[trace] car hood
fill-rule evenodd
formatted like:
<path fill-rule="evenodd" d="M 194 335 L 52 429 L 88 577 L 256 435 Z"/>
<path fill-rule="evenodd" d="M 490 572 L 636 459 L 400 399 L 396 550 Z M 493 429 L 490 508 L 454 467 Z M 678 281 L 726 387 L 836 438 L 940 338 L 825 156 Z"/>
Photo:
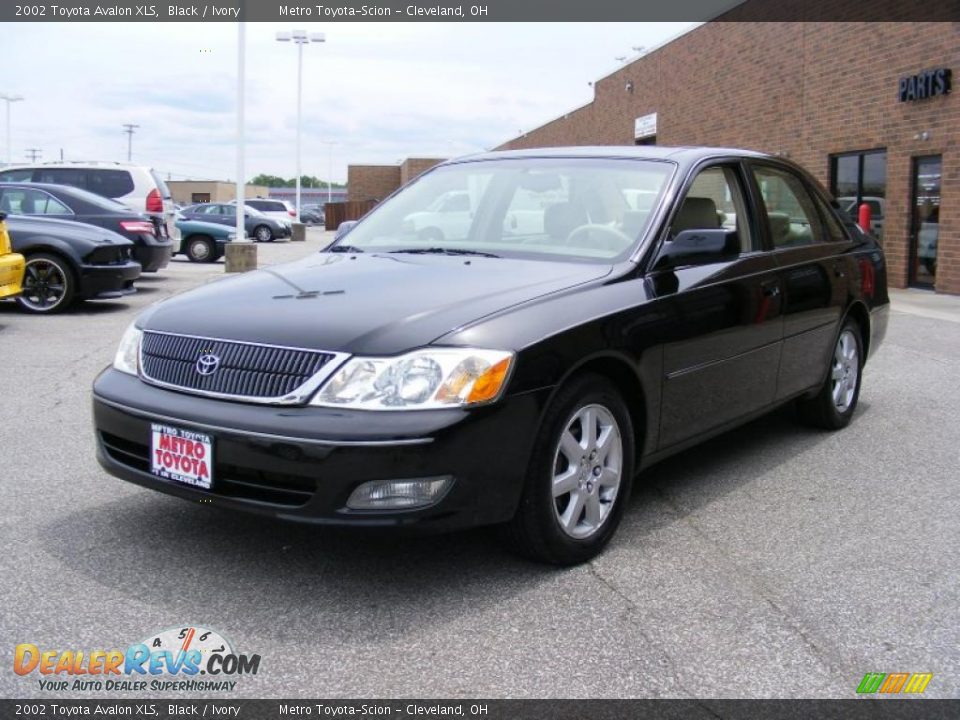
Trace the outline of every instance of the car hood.
<path fill-rule="evenodd" d="M 154 306 L 142 316 L 138 324 L 144 329 L 199 336 L 370 355 L 391 355 L 428 344 L 451 331 L 504 309 L 605 277 L 613 268 L 609 265 L 437 255 L 321 253 L 303 260 L 217 281 Z"/>

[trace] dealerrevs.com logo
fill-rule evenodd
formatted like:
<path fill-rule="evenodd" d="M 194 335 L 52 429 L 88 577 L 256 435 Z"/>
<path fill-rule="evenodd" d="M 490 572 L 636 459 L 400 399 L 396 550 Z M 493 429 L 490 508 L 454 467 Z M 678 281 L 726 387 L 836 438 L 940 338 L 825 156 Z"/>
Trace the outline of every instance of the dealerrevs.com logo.
<path fill-rule="evenodd" d="M 36 676 L 41 691 L 206 691 L 234 691 L 240 676 L 258 674 L 261 655 L 237 653 L 229 641 L 216 631 L 197 626 L 166 629 L 130 646 L 125 650 L 83 649 L 46 649 L 31 643 L 17 644 L 14 655 L 14 673 L 26 677 Z"/>

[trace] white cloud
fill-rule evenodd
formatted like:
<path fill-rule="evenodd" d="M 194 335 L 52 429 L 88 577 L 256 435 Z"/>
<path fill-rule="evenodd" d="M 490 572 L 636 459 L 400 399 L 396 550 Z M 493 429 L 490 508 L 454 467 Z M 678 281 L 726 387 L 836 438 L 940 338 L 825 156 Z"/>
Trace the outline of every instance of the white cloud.
<path fill-rule="evenodd" d="M 407 156 L 450 156 L 486 149 L 592 99 L 589 83 L 616 68 L 614 56 L 631 55 L 631 47 L 656 45 L 689 27 L 690 23 L 404 23 L 335 23 L 296 26 L 327 33 L 327 43 L 304 47 L 303 169 L 306 174 L 327 176 L 328 140 L 334 141 L 334 178 L 344 180 L 348 162 L 395 162 Z M 230 178 L 235 164 L 236 26 L 224 23 L 48 23 L 12 25 L 0 46 L 0 61 L 7 70 L 0 92 L 23 94 L 27 101 L 13 105 L 12 150 L 14 162 L 24 161 L 26 147 L 43 148 L 42 160 L 58 159 L 61 147 L 67 159 L 125 160 L 127 138 L 120 128 L 124 122 L 141 125 L 133 137 L 134 158 L 178 177 Z M 247 26 L 247 176 L 262 172 L 290 177 L 294 174 L 296 47 L 274 41 L 275 31 L 292 26 L 250 22 Z"/>

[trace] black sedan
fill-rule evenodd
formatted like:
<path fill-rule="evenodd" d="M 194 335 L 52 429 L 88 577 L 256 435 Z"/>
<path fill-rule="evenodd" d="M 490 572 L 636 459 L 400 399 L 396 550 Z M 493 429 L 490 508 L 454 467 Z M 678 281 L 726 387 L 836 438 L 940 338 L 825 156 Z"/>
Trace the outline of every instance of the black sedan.
<path fill-rule="evenodd" d="M 129 239 L 133 244 L 133 257 L 141 266 L 143 272 L 155 272 L 165 267 L 169 263 L 173 250 L 173 241 L 167 237 L 165 225 L 158 218 L 135 212 L 117 202 L 78 188 L 62 185 L 39 183 L 5 183 L 0 183 L 0 210 L 9 214 L 70 220 L 95 225 L 117 233 Z"/>
<path fill-rule="evenodd" d="M 802 419 L 822 428 L 842 429 L 855 415 L 865 361 L 881 343 L 887 324 L 886 265 L 880 246 L 841 215 L 822 188 L 798 166 L 774 157 L 739 150 L 606 147 L 492 153 L 443 163 L 376 208 L 327 252 L 194 290 L 149 308 L 126 331 L 114 362 L 94 383 L 94 410 L 99 461 L 112 475 L 187 499 L 293 520 L 356 527 L 411 526 L 436 530 L 503 522 L 517 549 L 534 558 L 560 564 L 580 563 L 598 553 L 619 526 L 636 473 L 676 452 L 785 404 L 794 402 Z M 428 215 L 451 193 L 469 194 L 470 215 L 444 219 L 444 241 L 424 237 L 408 219 Z"/>
<path fill-rule="evenodd" d="M 244 215 L 246 234 L 257 242 L 269 242 L 279 238 L 286 238 L 292 234 L 289 225 L 268 217 L 257 209 L 247 206 Z M 188 219 L 227 225 L 233 227 L 236 222 L 236 205 L 229 203 L 203 203 L 184 208 L 179 212 L 182 216 Z"/>
<path fill-rule="evenodd" d="M 134 281 L 141 275 L 141 267 L 132 257 L 133 243 L 118 234 L 100 227 L 71 221 L 8 215 L 6 222 L 14 250 L 25 256 L 26 262 L 22 294 L 16 298 L 21 307 L 32 312 L 50 314 L 64 310 L 75 300 L 118 298 L 135 292 Z"/>

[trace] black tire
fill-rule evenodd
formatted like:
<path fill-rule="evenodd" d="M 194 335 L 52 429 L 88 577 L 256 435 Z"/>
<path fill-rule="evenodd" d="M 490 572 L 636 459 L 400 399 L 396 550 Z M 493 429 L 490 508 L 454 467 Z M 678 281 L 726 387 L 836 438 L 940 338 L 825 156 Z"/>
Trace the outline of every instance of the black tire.
<path fill-rule="evenodd" d="M 196 236 L 191 236 L 187 241 L 184 252 L 191 262 L 200 263 L 208 263 L 213 262 L 217 259 L 216 246 L 215 242 L 207 236 L 200 235 Z"/>
<path fill-rule="evenodd" d="M 272 230 L 266 225 L 255 226 L 252 234 L 256 242 L 271 242 L 275 239 Z"/>
<path fill-rule="evenodd" d="M 597 556 L 616 531 L 628 502 L 633 478 L 635 447 L 633 425 L 629 410 L 616 387 L 604 377 L 596 374 L 586 374 L 572 380 L 559 391 L 544 414 L 534 447 L 523 493 L 515 516 L 504 528 L 508 541 L 517 552 L 536 561 L 564 566 L 579 564 Z M 553 488 L 559 462 L 563 464 L 561 438 L 581 410 L 590 407 L 604 408 L 616 421 L 620 433 L 621 448 L 619 485 L 603 518 L 588 537 L 577 538 L 562 528 L 560 516 L 563 498 L 554 496 Z M 599 503 L 601 490 L 599 484 L 595 487 Z M 566 502 L 574 502 L 572 493 Z M 575 468 L 570 461 L 568 471 Z M 586 523 L 586 515 L 579 515 Z M 590 477 L 589 466 L 586 478 Z"/>
<path fill-rule="evenodd" d="M 859 324 L 851 319 L 847 319 L 837 336 L 830 359 L 830 365 L 825 381 L 815 396 L 798 400 L 796 404 L 798 415 L 803 422 L 811 426 L 828 430 L 838 430 L 847 426 L 855 413 L 859 398 L 864 360 L 862 330 Z M 855 361 L 841 361 L 842 351 L 840 347 L 845 337 L 852 341 L 856 354 Z M 857 372 L 852 384 L 852 393 L 842 392 L 843 388 L 837 385 L 846 379 L 848 389 L 850 388 L 849 375 L 853 371 Z M 838 404 L 837 395 L 843 401 Z"/>
<path fill-rule="evenodd" d="M 71 267 L 67 261 L 56 255 L 44 253 L 35 253 L 26 256 L 26 269 L 23 281 L 23 292 L 16 298 L 20 307 L 30 312 L 41 314 L 53 314 L 61 312 L 70 306 L 76 297 L 77 282 Z"/>

